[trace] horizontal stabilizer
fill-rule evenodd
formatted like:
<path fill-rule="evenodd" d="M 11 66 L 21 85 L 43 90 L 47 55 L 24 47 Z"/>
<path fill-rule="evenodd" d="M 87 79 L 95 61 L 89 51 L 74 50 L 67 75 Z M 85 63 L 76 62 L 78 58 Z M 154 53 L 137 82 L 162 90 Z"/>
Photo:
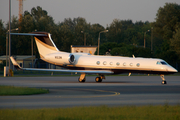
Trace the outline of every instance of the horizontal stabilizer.
<path fill-rule="evenodd" d="M 9 33 L 12 35 L 20 35 L 33 36 L 48 36 L 45 34 L 41 34 L 29 33 Z"/>
<path fill-rule="evenodd" d="M 95 74 L 112 74 L 115 72 L 108 70 L 77 70 L 63 69 L 47 69 L 33 68 L 24 68 L 20 67 L 20 66 L 15 60 L 12 56 L 10 58 L 12 62 L 15 67 L 15 68 L 19 70 L 19 69 L 23 70 L 38 71 L 43 71 L 58 72 L 76 72 L 80 73 Z"/>
<path fill-rule="evenodd" d="M 19 64 L 15 61 L 15 59 L 11 56 L 10 58 L 15 68 L 19 70 L 20 69 L 22 69 Z"/>

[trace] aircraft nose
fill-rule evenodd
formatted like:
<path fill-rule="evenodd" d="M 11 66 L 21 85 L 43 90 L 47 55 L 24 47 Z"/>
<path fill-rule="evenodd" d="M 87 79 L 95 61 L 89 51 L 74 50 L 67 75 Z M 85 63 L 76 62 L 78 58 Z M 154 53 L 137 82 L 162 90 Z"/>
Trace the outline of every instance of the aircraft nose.
<path fill-rule="evenodd" d="M 177 73 L 178 71 L 174 68 L 172 67 L 167 70 L 170 72 L 172 72 Z"/>

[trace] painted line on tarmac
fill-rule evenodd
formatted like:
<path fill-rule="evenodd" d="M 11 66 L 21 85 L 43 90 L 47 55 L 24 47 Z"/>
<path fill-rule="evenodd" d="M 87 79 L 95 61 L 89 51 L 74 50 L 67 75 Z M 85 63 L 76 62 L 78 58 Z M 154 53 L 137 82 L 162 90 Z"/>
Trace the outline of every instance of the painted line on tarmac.
<path fill-rule="evenodd" d="M 120 93 L 118 92 L 111 91 L 99 90 L 85 89 L 78 89 L 80 90 L 93 91 L 103 92 L 108 93 L 112 93 L 114 94 L 106 95 L 89 95 L 83 96 L 85 95 L 71 96 L 56 96 L 54 97 L 63 98 L 89 98 L 102 97 L 107 97 L 120 95 Z M 76 90 L 77 90 L 77 89 L 76 88 Z"/>

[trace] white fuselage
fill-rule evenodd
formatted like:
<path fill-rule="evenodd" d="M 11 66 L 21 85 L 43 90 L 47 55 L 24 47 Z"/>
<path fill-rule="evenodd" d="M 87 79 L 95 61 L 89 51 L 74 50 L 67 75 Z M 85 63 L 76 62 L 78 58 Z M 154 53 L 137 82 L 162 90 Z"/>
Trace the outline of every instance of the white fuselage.
<path fill-rule="evenodd" d="M 134 72 L 139 73 L 143 72 L 146 73 L 150 73 L 167 74 L 177 72 L 177 70 L 175 69 L 164 61 L 165 60 L 160 59 L 146 58 L 137 58 L 129 57 L 109 56 L 102 56 L 90 55 L 83 53 L 71 53 L 61 52 L 57 52 L 55 53 L 49 54 L 45 56 L 43 60 L 44 60 L 53 64 L 61 66 L 67 68 L 71 69 L 86 70 L 94 70 L 92 69 L 99 70 L 111 70 L 115 73 L 113 74 L 118 74 L 128 72 Z M 72 55 L 74 56 L 74 60 L 72 64 L 70 61 L 70 55 Z M 161 63 L 162 61 L 163 63 L 163 64 Z M 159 63 L 161 64 L 156 64 Z"/>

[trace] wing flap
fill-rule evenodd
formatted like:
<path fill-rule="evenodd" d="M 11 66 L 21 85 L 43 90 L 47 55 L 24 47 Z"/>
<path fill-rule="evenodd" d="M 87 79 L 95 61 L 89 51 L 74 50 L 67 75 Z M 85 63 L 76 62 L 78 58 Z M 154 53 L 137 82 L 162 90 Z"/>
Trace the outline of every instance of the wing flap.
<path fill-rule="evenodd" d="M 19 69 L 22 70 L 38 71 L 43 71 L 58 72 L 76 72 L 80 73 L 95 74 L 112 74 L 115 72 L 108 70 L 77 70 L 63 69 L 46 69 L 32 68 L 24 68 L 20 67 L 20 66 L 15 60 L 12 56 L 10 58 L 12 62 L 15 67 L 15 68 L 19 70 Z"/>

